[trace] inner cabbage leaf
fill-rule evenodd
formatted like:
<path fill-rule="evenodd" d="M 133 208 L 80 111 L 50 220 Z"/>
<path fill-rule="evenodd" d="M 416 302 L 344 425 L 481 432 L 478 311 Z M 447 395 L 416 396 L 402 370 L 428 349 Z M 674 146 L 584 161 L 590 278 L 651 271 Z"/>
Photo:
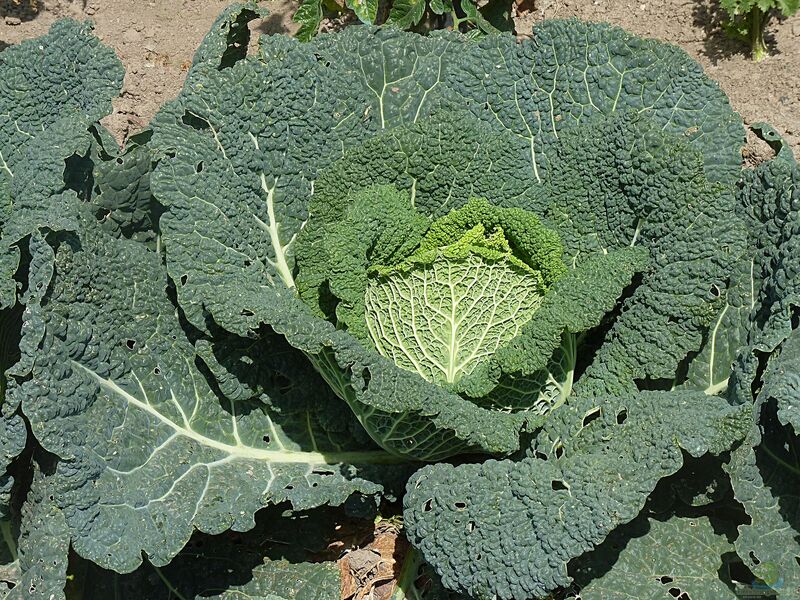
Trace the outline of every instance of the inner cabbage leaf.
<path fill-rule="evenodd" d="M 514 338 L 542 303 L 544 284 L 541 274 L 515 257 L 500 228 L 486 237 L 485 226 L 478 224 L 456 243 L 440 248 L 416 253 L 403 264 L 368 282 L 365 314 L 369 335 L 377 350 L 402 368 L 418 372 L 425 380 L 442 385 L 454 384 L 483 360 L 490 356 L 504 343 Z"/>

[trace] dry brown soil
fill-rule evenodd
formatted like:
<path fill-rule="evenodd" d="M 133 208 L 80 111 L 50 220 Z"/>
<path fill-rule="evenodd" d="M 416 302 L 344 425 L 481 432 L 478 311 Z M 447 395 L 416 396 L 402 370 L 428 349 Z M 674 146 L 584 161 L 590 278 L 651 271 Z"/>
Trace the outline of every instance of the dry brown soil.
<path fill-rule="evenodd" d="M 619 25 L 637 34 L 678 44 L 703 65 L 709 76 L 719 82 L 746 123 L 769 121 L 793 143 L 796 153 L 800 152 L 800 15 L 781 21 L 772 19 L 767 36 L 773 55 L 757 65 L 749 59 L 746 47 L 727 38 L 720 28 L 721 13 L 716 0 L 534 0 L 533 9 L 517 17 L 517 29 L 520 34 L 529 33 L 534 22 L 546 18 L 576 17 Z M 23 40 L 44 34 L 55 19 L 66 17 L 90 18 L 95 22 L 97 36 L 115 50 L 125 65 L 127 74 L 122 95 L 115 103 L 115 113 L 106 119 L 106 124 L 120 141 L 144 127 L 162 104 L 178 94 L 195 49 L 215 18 L 229 1 L 219 0 L 0 0 L 0 49 Z M 270 16 L 253 26 L 260 33 L 292 33 L 296 28 L 290 17 L 297 3 L 290 0 L 270 0 L 259 3 L 270 11 Z"/>

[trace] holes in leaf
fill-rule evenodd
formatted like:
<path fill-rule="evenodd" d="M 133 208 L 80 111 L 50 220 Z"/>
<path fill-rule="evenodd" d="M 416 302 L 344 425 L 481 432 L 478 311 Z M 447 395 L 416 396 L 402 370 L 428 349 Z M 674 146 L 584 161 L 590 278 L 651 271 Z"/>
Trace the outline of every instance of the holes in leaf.
<path fill-rule="evenodd" d="M 270 436 L 268 435 L 264 435 L 262 439 L 263 439 L 264 443 L 269 444 L 271 440 Z"/>
<path fill-rule="evenodd" d="M 129 350 L 133 351 L 136 345 L 136 341 L 131 339 L 127 339 L 126 342 L 126 346 Z"/>
<path fill-rule="evenodd" d="M 123 165 L 124 161 L 123 161 L 122 157 L 117 157 L 115 160 L 116 164 L 119 165 Z"/>
<path fill-rule="evenodd" d="M 669 593 L 675 598 L 679 597 L 681 593 L 681 590 L 673 587 L 669 589 Z"/>
<path fill-rule="evenodd" d="M 362 371 L 361 375 L 364 383 L 363 384 L 363 389 L 365 390 L 369 387 L 371 380 L 371 374 L 368 368 L 363 368 Z"/>
<path fill-rule="evenodd" d="M 175 158 L 177 153 L 173 150 L 169 150 L 165 152 L 165 156 L 170 159 L 174 159 Z"/>
<path fill-rule="evenodd" d="M 749 551 L 749 556 L 752 562 L 756 566 L 760 564 L 760 561 L 752 551 Z"/>
<path fill-rule="evenodd" d="M 184 124 L 188 125 L 194 129 L 200 131 L 206 131 L 210 129 L 210 123 L 206 120 L 188 111 L 185 111 L 181 119 Z"/>
<path fill-rule="evenodd" d="M 551 480 L 551 486 L 554 491 L 568 491 L 569 487 L 565 481 L 561 480 Z"/>
<path fill-rule="evenodd" d="M 476 523 L 473 521 L 468 521 L 467 525 L 466 529 L 467 528 L 468 533 L 472 533 L 475 529 L 476 527 Z"/>
<path fill-rule="evenodd" d="M 423 507 L 423 511 L 426 512 L 430 512 L 432 509 L 432 499 L 428 499 L 424 504 Z"/>
<path fill-rule="evenodd" d="M 241 310 L 240 314 L 241 316 L 250 317 L 254 316 L 254 312 L 246 308 Z"/>
<path fill-rule="evenodd" d="M 161 374 L 161 370 L 158 366 L 154 368 L 153 372 L 155 375 L 159 375 Z"/>
<path fill-rule="evenodd" d="M 673 582 L 674 580 L 673 578 L 665 575 L 657 579 L 663 584 L 666 585 Z"/>
<path fill-rule="evenodd" d="M 188 276 L 187 274 L 183 274 L 180 278 L 180 282 L 181 286 L 185 286 L 188 280 Z"/>
<path fill-rule="evenodd" d="M 454 507 L 458 510 L 464 510 L 466 507 L 466 503 L 462 502 L 463 501 L 459 501 L 454 503 Z"/>
<path fill-rule="evenodd" d="M 542 452 L 537 450 L 534 454 L 535 458 L 542 460 L 547 460 L 548 457 Z"/>
<path fill-rule="evenodd" d="M 596 407 L 586 414 L 587 415 L 583 418 L 582 425 L 583 427 L 587 427 L 593 421 L 600 417 L 601 411 L 600 407 Z"/>
<path fill-rule="evenodd" d="M 204 168 L 204 163 L 205 162 L 201 161 L 196 164 L 195 169 L 196 173 L 198 173 L 198 174 L 202 172 Z"/>
<path fill-rule="evenodd" d="M 294 488 L 295 487 L 291 484 L 287 484 L 284 488 L 284 490 L 288 491 L 292 491 Z"/>
<path fill-rule="evenodd" d="M 555 454 L 556 458 L 560 459 L 563 455 L 564 451 L 562 446 L 559 446 L 555 448 Z"/>
<path fill-rule="evenodd" d="M 719 298 L 721 294 L 721 291 L 719 287 L 715 284 L 713 284 L 710 289 L 709 291 L 711 295 L 715 298 Z"/>
<path fill-rule="evenodd" d="M 482 559 L 482 555 L 483 554 L 479 553 L 475 556 L 475 560 L 478 561 L 480 561 Z"/>
<path fill-rule="evenodd" d="M 622 425 L 627 420 L 628 414 L 626 409 L 622 409 L 617 415 L 616 420 L 617 424 Z"/>

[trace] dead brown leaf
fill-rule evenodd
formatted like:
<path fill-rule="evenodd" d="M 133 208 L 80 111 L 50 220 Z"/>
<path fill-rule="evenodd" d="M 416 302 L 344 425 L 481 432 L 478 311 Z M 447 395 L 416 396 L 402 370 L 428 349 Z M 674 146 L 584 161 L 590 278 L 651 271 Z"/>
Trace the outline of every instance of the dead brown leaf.
<path fill-rule="evenodd" d="M 343 555 L 339 562 L 342 579 L 342 600 L 388 600 L 394 591 L 396 579 L 399 575 L 408 546 L 407 541 L 400 533 L 397 527 L 387 522 L 379 522 L 368 536 L 363 539 L 357 548 Z"/>

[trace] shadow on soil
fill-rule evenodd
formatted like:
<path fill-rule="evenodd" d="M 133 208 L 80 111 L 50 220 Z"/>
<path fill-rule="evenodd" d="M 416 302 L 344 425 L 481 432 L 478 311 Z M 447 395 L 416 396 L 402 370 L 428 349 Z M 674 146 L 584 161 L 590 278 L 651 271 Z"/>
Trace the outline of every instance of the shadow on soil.
<path fill-rule="evenodd" d="M 285 34 L 289 33 L 289 29 L 284 25 L 282 15 L 278 13 L 272 13 L 263 20 L 261 24 L 256 27 L 256 31 L 261 34 L 267 35 L 280 34 Z"/>
<path fill-rule="evenodd" d="M 697 0 L 692 11 L 694 25 L 703 29 L 706 35 L 702 53 L 710 59 L 713 65 L 717 65 L 720 61 L 736 55 L 750 56 L 749 42 L 744 39 L 739 39 L 726 32 L 724 25 L 727 15 L 720 5 L 719 0 Z M 765 42 L 771 55 L 778 53 L 776 41 L 770 31 L 765 31 Z M 768 24 L 786 19 L 782 16 L 770 13 Z"/>

